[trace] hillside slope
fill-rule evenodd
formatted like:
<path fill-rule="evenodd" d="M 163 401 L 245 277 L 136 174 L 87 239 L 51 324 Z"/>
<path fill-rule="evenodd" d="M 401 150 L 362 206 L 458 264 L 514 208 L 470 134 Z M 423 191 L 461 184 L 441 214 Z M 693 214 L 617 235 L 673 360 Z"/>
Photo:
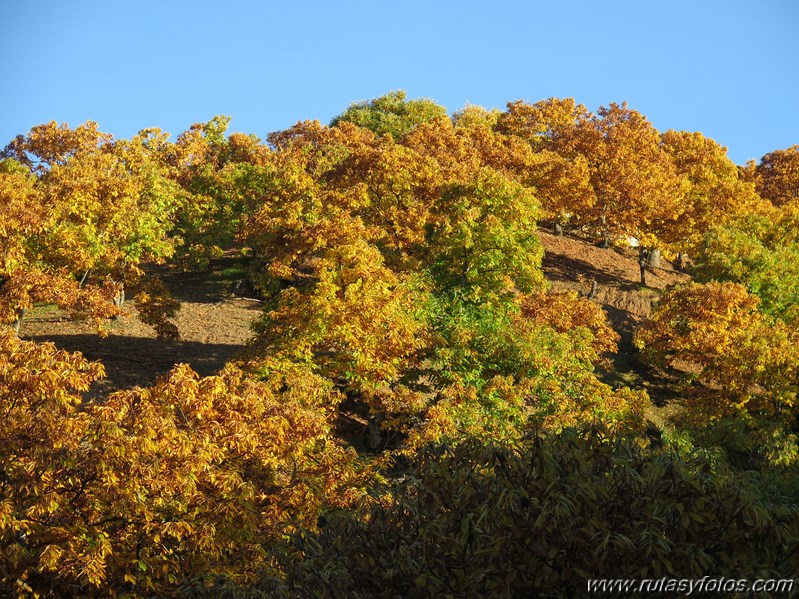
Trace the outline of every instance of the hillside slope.
<path fill-rule="evenodd" d="M 181 334 L 181 341 L 157 340 L 153 330 L 137 320 L 132 302 L 126 305 L 127 314 L 110 323 L 110 336 L 101 339 L 88 323 L 73 321 L 57 309 L 44 307 L 31 311 L 20 329 L 21 336 L 38 341 L 51 341 L 61 348 L 81 352 L 89 359 L 103 361 L 107 377 L 94 392 L 98 394 L 113 390 L 149 385 L 178 363 L 188 363 L 202 375 L 213 374 L 244 347 L 250 335 L 250 324 L 260 313 L 263 303 L 256 299 L 234 294 L 235 280 L 228 274 L 237 267 L 234 259 L 215 261 L 209 273 L 184 273 L 172 268 L 158 269 L 174 296 L 181 301 L 181 309 L 175 321 Z M 634 327 L 649 315 L 661 289 L 669 285 L 689 281 L 688 275 L 674 271 L 667 262 L 664 269 L 649 270 L 647 288 L 640 287 L 637 251 L 629 248 L 601 248 L 572 236 L 555 236 L 542 229 L 539 234 L 546 251 L 543 263 L 544 273 L 554 289 L 572 289 L 586 295 L 594 282 L 598 283 L 594 300 L 602 305 L 613 326 L 622 337 L 619 354 L 613 356 L 614 371 L 605 373 L 607 382 L 651 389 L 659 381 L 646 379 L 652 374 L 642 370 L 634 359 L 631 341 Z"/>

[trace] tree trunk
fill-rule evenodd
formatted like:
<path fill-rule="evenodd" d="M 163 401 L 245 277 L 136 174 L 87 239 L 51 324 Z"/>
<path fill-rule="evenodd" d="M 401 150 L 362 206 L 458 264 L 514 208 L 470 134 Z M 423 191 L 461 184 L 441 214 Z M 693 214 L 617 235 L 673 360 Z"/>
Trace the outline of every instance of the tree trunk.
<path fill-rule="evenodd" d="M 682 271 L 685 267 L 685 263 L 687 256 L 684 252 L 679 252 L 676 259 L 675 266 L 678 271 Z"/>
<path fill-rule="evenodd" d="M 646 270 L 647 264 L 646 259 L 643 258 L 639 260 L 640 274 L 640 284 L 645 287 L 647 286 L 646 277 Z"/>
<path fill-rule="evenodd" d="M 119 283 L 119 290 L 117 294 L 114 299 L 114 303 L 119 309 L 123 306 L 125 299 L 125 291 L 123 283 Z"/>
<path fill-rule="evenodd" d="M 17 318 L 13 325 L 14 327 L 15 333 L 18 337 L 19 335 L 20 327 L 26 311 L 24 310 L 18 310 L 17 313 Z"/>
<path fill-rule="evenodd" d="M 380 429 L 381 424 L 385 417 L 381 414 L 370 413 L 368 420 L 368 436 L 369 434 L 368 444 L 370 449 L 375 450 L 380 449 L 383 441 L 381 427 Z"/>
<path fill-rule="evenodd" d="M 591 289 L 587 295 L 587 299 L 591 300 L 595 298 L 598 290 L 597 280 L 593 279 L 591 285 Z"/>
<path fill-rule="evenodd" d="M 654 268 L 661 268 L 661 252 L 658 248 L 654 248 L 649 251 L 648 260 L 649 265 Z"/>
<path fill-rule="evenodd" d="M 596 245 L 601 248 L 605 249 L 609 248 L 610 243 L 608 237 L 608 232 L 606 228 L 606 217 L 603 213 L 600 218 L 600 226 L 598 230 L 600 234 L 600 239 Z M 607 210 L 606 206 L 603 211 Z"/>
<path fill-rule="evenodd" d="M 640 281 L 641 285 L 645 287 L 647 286 L 646 279 L 646 268 L 648 263 L 650 251 L 646 248 L 642 246 L 639 246 L 639 259 L 640 277 Z"/>

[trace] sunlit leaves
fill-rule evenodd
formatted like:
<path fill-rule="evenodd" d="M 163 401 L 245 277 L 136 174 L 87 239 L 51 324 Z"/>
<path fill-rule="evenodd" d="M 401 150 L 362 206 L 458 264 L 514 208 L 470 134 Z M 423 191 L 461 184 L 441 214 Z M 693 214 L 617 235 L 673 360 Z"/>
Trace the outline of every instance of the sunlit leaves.
<path fill-rule="evenodd" d="M 740 177 L 738 167 L 726 156 L 726 148 L 699 133 L 670 130 L 662 134 L 664 147 L 674 163 L 678 173 L 684 177 L 684 195 L 679 209 L 675 211 L 676 220 L 662 234 L 663 239 L 682 251 L 694 252 L 703 234 L 712 227 L 722 225 L 733 218 L 763 209 L 763 203 L 757 195 L 752 184 L 745 181 Z"/>
<path fill-rule="evenodd" d="M 169 257 L 173 250 L 173 242 L 170 238 L 171 216 L 180 194 L 175 184 L 167 179 L 156 161 L 150 156 L 142 138 L 137 137 L 132 140 L 109 143 L 53 167 L 42 181 L 52 225 L 41 241 L 41 259 L 76 273 L 91 269 L 121 277 L 123 273 L 145 260 Z"/>
<path fill-rule="evenodd" d="M 611 353 L 616 352 L 619 335 L 611 327 L 604 312 L 598 305 L 572 291 L 570 292 L 555 292 L 535 294 L 524 299 L 522 305 L 522 314 L 537 323 L 549 325 L 558 332 L 576 336 L 587 335 L 590 353 L 580 357 L 590 357 L 588 361 L 597 361 L 603 353 Z"/>
<path fill-rule="evenodd" d="M 257 208 L 270 187 L 273 174 L 269 166 L 271 152 L 257 137 L 235 132 L 224 138 L 230 118 L 217 116 L 207 123 L 198 123 L 179 136 L 176 143 L 164 146 L 158 153 L 159 159 L 168 167 L 170 174 L 181 186 L 179 208 L 174 215 L 174 234 L 179 237 L 180 258 L 184 265 L 194 267 L 206 265 L 210 258 L 219 256 L 224 250 L 234 246 L 248 219 Z"/>
<path fill-rule="evenodd" d="M 799 144 L 783 150 L 776 150 L 763 156 L 757 165 L 747 165 L 748 175 L 754 182 L 758 192 L 762 197 L 777 206 L 799 199 Z"/>
<path fill-rule="evenodd" d="M 681 180 L 672 162 L 662 146 L 659 133 L 643 115 L 624 104 L 620 105 L 613 103 L 609 107 L 600 109 L 596 115 L 580 124 L 576 132 L 577 148 L 588 160 L 591 182 L 597 197 L 596 203 L 589 211 L 589 220 L 602 234 L 611 236 L 626 235 L 636 236 L 644 245 L 657 245 L 657 240 L 668 229 L 678 210 L 682 193 Z"/>
<path fill-rule="evenodd" d="M 4 565 L 0 578 L 4 592 L 24 583 L 36 594 L 67 597 L 95 592 L 106 594 L 125 588 L 137 594 L 168 595 L 184 577 L 226 574 L 242 580 L 267 564 L 264 549 L 298 525 L 313 528 L 323 505 L 345 507 L 360 494 L 352 455 L 338 446 L 331 437 L 328 418 L 330 404 L 321 398 L 332 392 L 327 384 L 306 371 L 275 367 L 264 382 L 253 382 L 231 366 L 217 376 L 201 379 L 186 366 L 179 366 L 155 387 L 115 393 L 100 403 L 81 403 L 82 395 L 103 373 L 102 367 L 47 345 L 20 342 L 7 333 L 0 334 L 1 445 L 0 528 Z"/>
<path fill-rule="evenodd" d="M 73 129 L 65 123 L 59 124 L 52 121 L 45 124 L 34 126 L 26 136 L 20 135 L 4 149 L 3 156 L 15 158 L 29 167 L 35 172 L 40 174 L 57 165 L 63 165 L 71 159 L 93 151 L 100 145 L 111 140 L 111 136 L 99 131 L 97 123 L 90 121 Z"/>
<path fill-rule="evenodd" d="M 341 122 L 350 122 L 370 130 L 379 136 L 387 134 L 397 139 L 409 131 L 416 125 L 441 116 L 446 116 L 446 109 L 428 99 L 406 100 L 406 95 L 404 91 L 394 91 L 373 100 L 354 103 L 342 114 L 334 118 L 331 124 L 335 125 Z"/>
<path fill-rule="evenodd" d="M 556 332 L 547 322 L 548 316 L 531 308 L 535 305 L 536 296 L 521 298 L 521 310 L 514 304 L 475 304 L 455 296 L 444 296 L 435 300 L 431 317 L 438 343 L 429 349 L 429 368 L 425 375 L 436 395 L 418 430 L 411 433 L 408 443 L 413 447 L 429 442 L 454 441 L 465 438 L 517 438 L 532 426 L 554 431 L 580 423 L 601 421 L 608 426 L 631 430 L 639 427 L 642 408 L 647 400 L 645 394 L 632 392 L 626 389 L 615 391 L 597 379 L 590 363 L 597 358 L 593 345 L 605 343 L 602 324 L 596 328 L 597 338 L 589 328 L 577 326 L 563 333 Z"/>
<path fill-rule="evenodd" d="M 688 573 L 789 556 L 792 517 L 758 503 L 733 477 L 671 453 L 651 456 L 618 435 L 640 433 L 649 407 L 646 393 L 603 383 L 595 371 L 619 340 L 598 305 L 572 292 L 547 293 L 537 229 L 541 216 L 609 238 L 635 236 L 645 246 L 691 252 L 702 279 L 732 281 L 671 289 L 635 339 L 644 359 L 682 373 L 680 397 L 693 439 L 698 428 L 734 439 L 748 459 L 786 467 L 799 459 L 796 429 L 798 207 L 792 195 L 791 147 L 739 172 L 721 146 L 697 133 L 658 132 L 642 114 L 615 103 L 593 115 L 571 99 L 509 104 L 505 113 L 469 106 L 449 119 L 443 107 L 395 93 L 352 106 L 329 127 L 308 120 L 266 138 L 228 132 L 228 116 L 194 125 L 174 141 L 156 129 L 116 142 L 90 122 L 74 129 L 52 123 L 36 127 L 7 147 L 0 169 L 0 319 L 11 323 L 35 303 L 51 303 L 99 319 L 118 313 L 110 301 L 124 283 L 137 282 L 139 314 L 165 338 L 175 338 L 175 302 L 156 278 L 142 284 L 143 265 L 173 258 L 190 267 L 230 249 L 248 256 L 251 278 L 267 305 L 241 363 L 202 379 L 184 364 L 150 388 L 123 390 L 91 402 L 86 394 L 103 369 L 76 356 L 0 334 L 0 532 L 2 594 L 168 596 L 242 588 L 265 576 L 341 594 L 468 595 L 538 594 L 606 572 L 618 576 L 621 555 L 637 577 Z M 421 454 L 421 465 L 405 469 L 406 485 L 380 486 L 378 469 L 395 457 L 402 468 Z M 331 508 L 348 509 L 369 491 L 375 509 L 325 521 Z M 288 549 L 284 543 L 295 532 L 308 544 Z M 766 209 L 755 188 L 775 205 Z"/>
<path fill-rule="evenodd" d="M 91 562 L 90 536 L 74 507 L 84 502 L 80 481 L 85 472 L 86 463 L 79 455 L 91 433 L 91 417 L 78 409 L 83 393 L 89 389 L 90 384 L 103 376 L 103 366 L 85 361 L 80 355 L 57 350 L 50 344 L 22 343 L 8 331 L 0 332 L 0 425 L 0 471 L 3 475 L 0 490 L 0 559 L 4 565 L 0 580 L 5 593 L 25 581 L 38 587 L 35 576 L 37 570 L 48 571 L 68 565 L 78 575 Z M 67 545 L 74 551 L 68 556 L 61 555 Z M 88 577 L 97 576 L 96 572 L 88 571 Z M 53 561 L 56 554 L 61 558 L 57 564 Z"/>
<path fill-rule="evenodd" d="M 520 137 L 528 142 L 537 150 L 552 150 L 567 154 L 569 145 L 573 142 L 574 129 L 589 119 L 590 114 L 584 106 L 570 98 L 564 99 L 550 98 L 531 105 L 522 101 L 509 102 L 506 111 L 499 116 L 495 128 L 501 133 Z"/>
<path fill-rule="evenodd" d="M 527 291 L 542 287 L 543 279 L 539 264 L 544 252 L 536 234 L 536 217 L 537 203 L 529 190 L 487 168 L 477 173 L 473 180 L 461 182 L 444 189 L 437 207 L 439 211 L 431 224 L 428 243 L 433 260 L 431 271 L 437 282 L 445 289 L 459 288 L 462 294 L 477 301 L 490 301 L 495 297 L 510 293 L 515 289 Z"/>
<path fill-rule="evenodd" d="M 3 207 L 1 224 L 10 234 L 4 237 L 2 308 L 5 321 L 38 302 L 52 302 L 75 312 L 86 312 L 97 320 L 116 313 L 111 305 L 103 306 L 100 300 L 110 288 L 101 288 L 108 276 L 120 283 L 139 276 L 141 263 L 148 260 L 158 261 L 170 256 L 174 248 L 172 217 L 181 193 L 177 184 L 169 179 L 160 155 L 166 143 L 156 130 L 146 131 L 130 140 L 112 141 L 111 137 L 98 132 L 96 124 L 88 123 L 73 129 L 51 123 L 33 128 L 27 137 L 18 139 L 6 152 L 31 167 L 33 175 L 21 172 L 18 161 L 6 160 L 0 177 L 0 191 Z"/>
<path fill-rule="evenodd" d="M 568 162 L 549 150 L 536 155 L 528 140 L 492 130 L 494 117 L 474 107 L 454 119 L 437 118 L 418 124 L 404 136 L 378 137 L 343 120 L 330 129 L 309 121 L 270 136 L 275 178 L 244 232 L 264 270 L 259 281 L 275 300 L 258 326 L 252 352 L 257 356 L 278 356 L 310 366 L 345 392 L 349 401 L 364 407 L 384 428 L 403 433 L 406 449 L 442 439 L 484 435 L 517 436 L 535 419 L 554 429 L 576 422 L 603 418 L 614 426 L 636 426 L 644 397 L 615 392 L 598 381 L 591 370 L 600 352 L 612 350 L 615 341 L 602 316 L 572 297 L 562 301 L 575 311 L 574 322 L 557 321 L 554 306 L 547 315 L 528 308 L 519 311 L 520 297 L 543 291 L 542 248 L 536 232 L 539 209 L 535 188 L 564 199 L 588 180 L 585 168 L 570 180 Z"/>
<path fill-rule="evenodd" d="M 331 380 L 344 382 L 346 388 L 361 395 L 366 404 L 375 409 L 379 409 L 386 395 L 406 369 L 415 367 L 414 356 L 425 343 L 424 323 L 415 318 L 419 303 L 424 297 L 424 290 L 411 279 L 398 277 L 382 265 L 379 251 L 364 244 L 340 246 L 326 253 L 317 270 L 318 282 L 306 292 L 292 287 L 280 293 L 276 309 L 266 314 L 259 327 L 260 335 L 256 343 L 269 353 L 276 352 L 294 360 L 313 362 L 317 370 Z"/>
<path fill-rule="evenodd" d="M 704 236 L 695 260 L 694 272 L 699 280 L 731 281 L 743 285 L 753 294 L 760 298 L 763 310 L 790 323 L 799 322 L 799 238 L 797 234 L 796 205 L 792 202 L 779 209 L 772 209 L 765 215 L 751 215 L 730 223 L 726 226 L 712 228 Z"/>
<path fill-rule="evenodd" d="M 758 298 L 749 294 L 744 287 L 731 283 L 709 283 L 705 285 L 693 284 L 667 292 L 653 317 L 636 333 L 636 343 L 646 359 L 661 364 L 680 366 L 688 383 L 695 383 L 686 389 L 685 396 L 689 403 L 689 416 L 697 423 L 703 424 L 730 417 L 741 419 L 751 427 L 762 427 L 764 432 L 770 428 L 768 421 L 776 422 L 785 432 L 792 432 L 798 389 L 799 360 L 796 329 L 760 313 Z"/>
<path fill-rule="evenodd" d="M 42 203 L 42 195 L 36 184 L 36 179 L 22 164 L 12 159 L 7 159 L 0 162 L 0 276 L 6 277 L 26 263 L 30 243 L 47 225 L 47 213 Z"/>
<path fill-rule="evenodd" d="M 112 303 L 118 288 L 108 280 L 101 285 L 80 287 L 78 283 L 65 272 L 46 273 L 34 268 L 15 270 L 0 287 L 0 322 L 10 323 L 20 318 L 23 312 L 32 308 L 37 304 L 55 304 L 69 312 L 73 317 L 92 318 L 99 331 L 103 333 L 104 320 L 120 314 L 120 310 Z"/>

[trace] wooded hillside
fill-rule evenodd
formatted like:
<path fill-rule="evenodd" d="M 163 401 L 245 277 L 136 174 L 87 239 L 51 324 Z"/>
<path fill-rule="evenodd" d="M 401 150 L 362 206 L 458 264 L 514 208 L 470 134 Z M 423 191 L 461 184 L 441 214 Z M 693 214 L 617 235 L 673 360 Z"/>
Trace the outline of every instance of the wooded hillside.
<path fill-rule="evenodd" d="M 229 118 L 220 116 L 176 136 L 147 128 L 131 139 L 115 139 L 95 125 L 41 124 L 7 144 L 0 158 L 0 321 L 0 460 L 0 594 L 23 597 L 279 597 L 581 596 L 588 579 L 729 576 L 740 578 L 793 578 L 799 569 L 799 406 L 799 145 L 767 154 L 757 163 L 734 165 L 719 144 L 697 132 L 657 131 L 644 115 L 622 103 L 590 112 L 570 98 L 508 103 L 505 112 L 469 106 L 451 116 L 435 102 L 394 93 L 350 106 L 327 126 L 308 120 L 266 138 L 228 131 Z"/>

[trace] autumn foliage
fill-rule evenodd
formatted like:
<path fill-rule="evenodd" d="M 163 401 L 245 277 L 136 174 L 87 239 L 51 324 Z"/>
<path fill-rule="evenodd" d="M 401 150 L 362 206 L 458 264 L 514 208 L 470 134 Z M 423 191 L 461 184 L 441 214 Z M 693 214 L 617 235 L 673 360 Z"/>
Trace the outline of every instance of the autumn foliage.
<path fill-rule="evenodd" d="M 311 374 L 283 371 L 262 382 L 249 379 L 231 365 L 215 377 L 201 379 L 186 366 L 180 366 L 153 388 L 116 392 L 101 403 L 81 403 L 81 396 L 103 373 L 102 366 L 50 346 L 19 341 L 6 332 L 0 337 L 4 359 L 2 389 L 5 405 L 0 460 L 3 477 L 0 528 L 3 547 L 2 583 L 22 596 L 76 596 L 87 592 L 163 594 L 183 579 L 219 573 L 243 582 L 257 568 L 269 565 L 263 548 L 298 526 L 313 528 L 322 505 L 345 507 L 360 494 L 351 454 L 332 440 L 327 415 L 331 391 Z"/>
<path fill-rule="evenodd" d="M 797 403 L 799 364 L 796 329 L 761 312 L 759 299 L 749 294 L 742 286 L 732 283 L 710 283 L 703 285 L 696 284 L 667 293 L 653 318 L 638 331 L 636 341 L 645 358 L 661 365 L 679 365 L 684 371 L 685 396 L 689 409 L 686 416 L 701 427 L 733 421 L 750 436 L 749 445 L 767 460 L 788 464 L 797 460 Z"/>
<path fill-rule="evenodd" d="M 797 554 L 795 469 L 799 461 L 799 335 L 799 255 L 795 147 L 770 153 L 757 164 L 734 166 L 723 147 L 699 133 L 657 130 L 645 116 L 622 102 L 591 112 L 570 98 L 510 102 L 504 111 L 468 106 L 450 117 L 437 103 L 395 93 L 351 105 L 328 126 L 307 120 L 265 138 L 228 131 L 229 116 L 194 125 L 173 140 L 159 129 L 146 129 L 130 139 L 115 139 L 92 124 L 41 124 L 8 144 L 0 157 L 0 321 L 14 326 L 36 305 L 55 304 L 76 317 L 92 319 L 104 335 L 106 320 L 131 309 L 163 339 L 176 339 L 178 302 L 154 272 L 157 264 L 201 271 L 222 254 L 239 256 L 265 305 L 245 352 L 215 375 L 201 378 L 187 365 L 178 365 L 151 387 L 98 392 L 104 366 L 52 346 L 19 339 L 12 327 L 0 334 L 0 594 L 13 597 L 450 596 L 579 595 L 589 577 L 699 577 L 709 571 L 766 577 L 795 571 Z M 542 220 L 587 239 L 689 255 L 696 282 L 667 290 L 635 334 L 636 358 L 676 379 L 673 422 L 653 424 L 650 396 L 611 377 L 621 340 L 598 303 L 573 291 L 552 291 L 543 274 Z"/>

